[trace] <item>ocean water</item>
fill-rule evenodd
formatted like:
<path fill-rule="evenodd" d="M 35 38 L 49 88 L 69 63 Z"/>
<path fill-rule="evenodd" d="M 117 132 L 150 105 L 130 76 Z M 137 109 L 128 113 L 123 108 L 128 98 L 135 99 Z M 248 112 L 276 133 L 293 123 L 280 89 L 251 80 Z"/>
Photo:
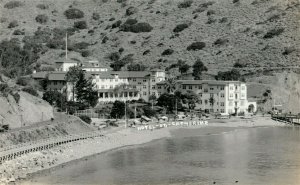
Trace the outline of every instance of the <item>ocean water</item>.
<path fill-rule="evenodd" d="M 207 129 L 205 132 L 199 130 L 185 129 L 178 130 L 173 133 L 173 137 L 159 140 L 142 145 L 132 147 L 128 147 L 104 153 L 51 171 L 49 171 L 32 178 L 32 184 L 68 184 L 72 185 L 93 184 L 108 185 L 112 184 L 121 185 L 127 184 L 134 185 L 154 184 L 152 185 L 165 184 L 235 184 L 284 185 L 300 185 L 300 129 L 297 127 L 267 127 L 265 128 L 249 128 L 231 129 L 225 132 Z"/>

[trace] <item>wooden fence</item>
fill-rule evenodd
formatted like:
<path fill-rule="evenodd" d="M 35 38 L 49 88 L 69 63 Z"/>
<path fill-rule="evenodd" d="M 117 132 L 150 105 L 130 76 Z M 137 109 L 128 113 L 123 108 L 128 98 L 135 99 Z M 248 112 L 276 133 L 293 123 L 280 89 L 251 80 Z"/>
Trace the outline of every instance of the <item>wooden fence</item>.
<path fill-rule="evenodd" d="M 45 150 L 64 144 L 65 144 L 76 141 L 83 140 L 90 138 L 93 138 L 102 136 L 104 135 L 99 132 L 86 132 L 88 133 L 83 133 L 76 135 L 70 135 L 62 137 L 52 138 L 40 140 L 33 142 L 24 143 L 17 145 L 12 145 L 8 147 L 0 149 L 0 164 L 1 164 L 6 161 L 11 160 L 28 153 Z"/>

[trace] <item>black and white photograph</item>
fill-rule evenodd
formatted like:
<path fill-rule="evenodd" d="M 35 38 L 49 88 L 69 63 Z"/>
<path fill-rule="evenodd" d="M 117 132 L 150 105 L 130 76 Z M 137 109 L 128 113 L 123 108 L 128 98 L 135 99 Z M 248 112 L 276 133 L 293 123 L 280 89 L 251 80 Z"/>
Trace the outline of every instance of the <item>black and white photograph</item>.
<path fill-rule="evenodd" d="M 0 185 L 300 185 L 300 0 L 0 0 Z"/>

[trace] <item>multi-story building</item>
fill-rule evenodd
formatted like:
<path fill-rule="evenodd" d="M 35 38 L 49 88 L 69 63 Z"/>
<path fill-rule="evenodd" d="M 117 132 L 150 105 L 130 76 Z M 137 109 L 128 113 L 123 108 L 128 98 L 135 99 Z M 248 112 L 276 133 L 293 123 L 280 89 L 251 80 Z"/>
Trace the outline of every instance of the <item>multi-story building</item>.
<path fill-rule="evenodd" d="M 156 84 L 165 80 L 165 72 L 161 70 L 152 70 L 150 71 L 103 71 L 105 72 L 97 71 L 86 71 L 86 78 L 92 78 L 92 82 L 94 83 L 97 90 L 100 103 L 111 102 L 118 100 L 124 101 L 125 100 L 135 100 L 142 99 L 148 102 L 150 95 L 158 96 L 158 92 L 156 88 Z M 48 72 L 48 74 L 44 74 L 36 73 L 32 75 L 32 78 L 40 80 L 42 78 L 48 78 L 48 83 L 47 90 L 56 90 L 61 92 L 66 91 L 68 100 L 73 100 L 72 84 L 66 82 L 65 77 L 67 72 L 61 71 L 55 71 L 53 72 Z"/>
<path fill-rule="evenodd" d="M 178 80 L 176 83 L 176 90 L 180 91 L 184 94 L 190 91 L 194 92 L 195 94 L 199 95 L 199 101 L 196 108 L 203 110 L 206 112 L 217 112 L 229 114 L 236 113 L 245 112 L 249 112 L 249 107 L 251 104 L 251 108 L 250 112 L 256 112 L 256 102 L 248 102 L 247 97 L 247 87 L 245 83 L 237 81 L 226 81 L 204 80 Z M 158 94 L 168 93 L 165 87 L 165 82 L 161 82 L 157 84 Z"/>
<path fill-rule="evenodd" d="M 60 61 L 56 62 L 56 71 L 60 71 L 65 72 L 69 71 L 69 68 L 74 66 L 78 66 L 79 67 L 84 71 L 91 72 L 96 71 L 100 72 L 104 72 L 108 71 L 108 69 L 100 64 L 98 60 L 94 61 L 80 62 L 72 60 L 68 60 L 66 61 Z"/>

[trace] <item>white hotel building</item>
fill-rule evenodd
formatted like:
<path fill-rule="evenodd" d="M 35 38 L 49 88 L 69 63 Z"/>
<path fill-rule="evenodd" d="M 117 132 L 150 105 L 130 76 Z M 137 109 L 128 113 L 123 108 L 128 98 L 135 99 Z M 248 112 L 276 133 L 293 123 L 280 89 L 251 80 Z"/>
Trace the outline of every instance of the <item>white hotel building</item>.
<path fill-rule="evenodd" d="M 237 81 L 225 81 L 203 80 L 178 80 L 177 82 L 176 89 L 184 94 L 189 91 L 193 91 L 195 93 L 200 96 L 200 101 L 197 105 L 196 109 L 200 109 L 206 112 L 218 112 L 228 114 L 245 112 L 256 112 L 256 102 L 248 102 L 247 97 L 247 87 L 245 83 Z M 162 82 L 157 84 L 158 93 L 160 94 L 167 93 L 164 82 Z M 213 101 L 209 100 L 213 98 Z"/>

